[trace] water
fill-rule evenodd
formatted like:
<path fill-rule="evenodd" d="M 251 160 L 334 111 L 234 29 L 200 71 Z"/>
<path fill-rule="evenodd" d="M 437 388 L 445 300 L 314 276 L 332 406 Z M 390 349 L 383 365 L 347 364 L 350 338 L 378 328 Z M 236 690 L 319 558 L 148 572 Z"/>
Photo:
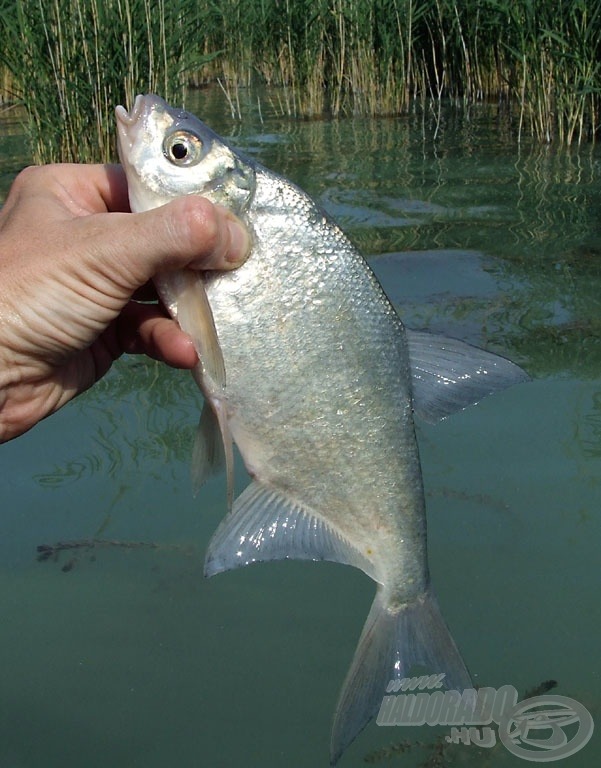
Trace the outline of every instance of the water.
<path fill-rule="evenodd" d="M 514 685 L 522 695 L 550 678 L 559 683 L 552 693 L 573 697 L 600 717 L 598 646 L 601 443 L 601 151 L 516 147 L 504 125 L 482 111 L 444 113 L 438 126 L 432 116 L 375 121 L 295 122 L 270 114 L 269 101 L 246 103 L 242 122 L 232 121 L 222 97 L 201 95 L 192 108 L 258 159 L 292 178 L 317 198 L 362 248 L 408 325 L 445 332 L 504 353 L 523 365 L 534 378 L 436 426 L 418 426 L 428 503 L 431 571 L 444 613 L 478 686 Z M 337 695 L 374 593 L 373 584 L 358 571 L 332 563 L 270 563 L 203 580 L 202 559 L 209 537 L 226 509 L 223 478 L 211 481 L 194 500 L 190 491 L 188 459 L 200 401 L 189 376 L 139 358 L 122 359 L 102 383 L 22 438 L 0 447 L 0 585 L 3 620 L 0 635 L 0 768 L 219 766 L 326 766 L 331 718 Z M 438 729 L 380 728 L 372 723 L 350 747 L 340 765 L 420 765 L 433 758 Z M 447 745 L 438 765 L 524 765 L 501 746 L 489 750 Z M 25 160 L 21 131 L 9 112 L 0 125 L 3 154 L 0 183 L 3 192 Z M 36 546 L 95 539 L 105 543 L 64 550 L 42 562 L 37 559 Z M 597 764 L 601 751 L 595 734 L 589 745 L 568 760 L 570 767 Z M 414 744 L 408 751 L 382 749 L 407 740 Z M 239 466 L 236 487 L 243 488 L 247 477 Z"/>

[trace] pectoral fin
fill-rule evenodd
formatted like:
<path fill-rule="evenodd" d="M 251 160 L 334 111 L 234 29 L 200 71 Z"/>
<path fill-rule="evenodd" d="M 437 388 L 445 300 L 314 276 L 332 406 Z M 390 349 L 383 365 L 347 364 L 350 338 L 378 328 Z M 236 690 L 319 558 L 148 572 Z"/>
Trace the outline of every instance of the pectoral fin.
<path fill-rule="evenodd" d="M 232 509 L 234 494 L 234 462 L 233 439 L 229 425 L 227 413 L 227 405 L 225 400 L 221 399 L 215 399 L 210 402 L 214 408 L 219 428 L 222 436 L 226 470 L 227 498 L 227 508 L 230 513 Z"/>
<path fill-rule="evenodd" d="M 352 565 L 361 569 L 374 579 L 373 567 L 368 558 L 317 515 L 288 497 L 282 492 L 255 481 L 236 499 L 232 512 L 224 518 L 210 542 L 205 563 L 205 575 L 209 576 L 256 562 L 286 559 L 328 560 Z"/>
<path fill-rule="evenodd" d="M 436 334 L 406 330 L 412 376 L 414 413 L 427 422 L 435 422 L 476 403 L 486 396 L 520 382 L 528 381 L 529 377 L 519 366 L 504 358 L 455 339 Z"/>
<path fill-rule="evenodd" d="M 180 273 L 176 314 L 177 320 L 181 328 L 192 337 L 200 362 L 200 385 L 205 393 L 212 394 L 225 389 L 226 379 L 225 365 L 214 322 L 212 311 L 207 297 L 202 274 L 191 270 L 184 270 Z"/>
<path fill-rule="evenodd" d="M 195 496 L 206 480 L 220 472 L 225 466 L 225 454 L 222 435 L 218 420 L 214 410 L 208 401 L 204 401 L 201 416 L 195 436 L 192 454 L 191 473 L 193 492 Z"/>
<path fill-rule="evenodd" d="M 177 296 L 175 314 L 178 324 L 192 338 L 200 361 L 192 373 L 207 400 L 203 409 L 193 451 L 192 480 L 195 493 L 202 483 L 225 462 L 226 468 L 228 510 L 233 505 L 234 464 L 233 441 L 228 422 L 225 396 L 226 374 L 224 361 L 212 313 L 201 274 L 190 270 L 183 270 L 172 277 L 171 293 Z M 223 450 L 217 448 L 217 431 L 221 434 Z"/>

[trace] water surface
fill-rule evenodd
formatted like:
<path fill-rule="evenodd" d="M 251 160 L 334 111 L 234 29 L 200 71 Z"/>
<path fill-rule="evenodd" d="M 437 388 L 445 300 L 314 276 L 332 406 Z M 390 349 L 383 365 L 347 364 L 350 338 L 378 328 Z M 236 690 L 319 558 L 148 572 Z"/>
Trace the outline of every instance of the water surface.
<path fill-rule="evenodd" d="M 200 94 L 189 106 L 256 159 L 292 178 L 318 199 L 363 250 L 407 325 L 445 332 L 510 356 L 528 370 L 533 379 L 439 424 L 418 426 L 428 505 L 431 572 L 444 613 L 478 686 L 514 685 L 521 694 L 552 678 L 556 693 L 575 698 L 600 717 L 599 576 L 601 445 L 601 155 L 598 149 L 562 150 L 514 144 L 508 128 L 487 111 L 445 112 L 439 121 L 418 114 L 399 119 L 292 122 L 250 99 L 241 121 L 233 121 L 222 97 Z M 120 361 L 102 383 L 22 438 L 0 447 L 0 585 L 3 620 L 0 635 L 0 766 L 4 768 L 260 766 L 326 767 L 332 710 L 375 589 L 362 573 L 334 563 L 269 563 L 204 580 L 201 566 L 208 539 L 226 510 L 223 478 L 212 480 L 194 500 L 190 489 L 188 459 L 201 399 L 188 375 L 133 356 Z M 436 735 L 435 729 L 379 728 L 372 723 L 349 749 L 340 765 L 422 765 L 432 758 Z M 26 160 L 21 130 L 9 113 L 0 124 L 2 192 Z M 462 745 L 445 751 L 440 765 L 523 765 L 500 746 L 486 753 Z M 568 761 L 571 767 L 594 765 L 601 757 L 598 737 Z M 67 549 L 41 562 L 35 547 L 93 540 L 103 544 Z M 413 746 L 403 754 L 382 748 L 408 740 Z M 237 490 L 248 481 L 239 466 Z"/>

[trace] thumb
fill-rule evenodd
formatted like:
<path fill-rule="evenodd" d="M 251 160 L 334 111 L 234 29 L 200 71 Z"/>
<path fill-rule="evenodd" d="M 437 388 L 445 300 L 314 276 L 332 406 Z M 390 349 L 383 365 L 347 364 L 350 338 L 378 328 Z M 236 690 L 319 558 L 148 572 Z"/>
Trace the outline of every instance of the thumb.
<path fill-rule="evenodd" d="M 134 290 L 143 285 L 160 271 L 187 268 L 202 270 L 229 270 L 241 265 L 248 255 L 251 243 L 249 234 L 242 222 L 226 209 L 198 196 L 183 196 L 160 207 L 146 212 L 131 214 L 105 214 L 111 216 L 110 241 L 104 229 L 99 230 L 103 239 L 94 250 L 104 256 L 105 267 L 111 270 L 113 275 L 119 274 L 125 278 L 129 289 Z"/>

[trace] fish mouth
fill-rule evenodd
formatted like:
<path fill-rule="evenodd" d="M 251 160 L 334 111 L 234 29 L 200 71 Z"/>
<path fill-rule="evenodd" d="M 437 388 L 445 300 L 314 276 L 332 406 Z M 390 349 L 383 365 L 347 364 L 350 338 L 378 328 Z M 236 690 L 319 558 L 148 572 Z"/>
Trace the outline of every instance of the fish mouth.
<path fill-rule="evenodd" d="M 138 94 L 135 98 L 132 109 L 128 112 L 126 108 L 119 104 L 115 109 L 115 113 L 119 138 L 119 142 L 123 148 L 129 150 L 133 147 L 138 133 L 143 127 L 147 121 L 148 116 L 154 111 L 166 105 L 164 101 L 159 97 L 153 94 Z"/>
<path fill-rule="evenodd" d="M 115 110 L 119 123 L 128 126 L 134 124 L 146 110 L 145 108 L 153 105 L 159 97 L 151 95 L 146 95 L 138 94 L 135 98 L 133 107 L 130 113 L 126 108 L 121 105 L 118 105 Z"/>
<path fill-rule="evenodd" d="M 115 109 L 119 143 L 119 149 L 127 150 L 131 150 L 133 146 L 137 132 L 135 129 L 141 117 L 144 110 L 144 96 L 137 94 L 131 113 L 124 106 L 118 105 Z"/>

